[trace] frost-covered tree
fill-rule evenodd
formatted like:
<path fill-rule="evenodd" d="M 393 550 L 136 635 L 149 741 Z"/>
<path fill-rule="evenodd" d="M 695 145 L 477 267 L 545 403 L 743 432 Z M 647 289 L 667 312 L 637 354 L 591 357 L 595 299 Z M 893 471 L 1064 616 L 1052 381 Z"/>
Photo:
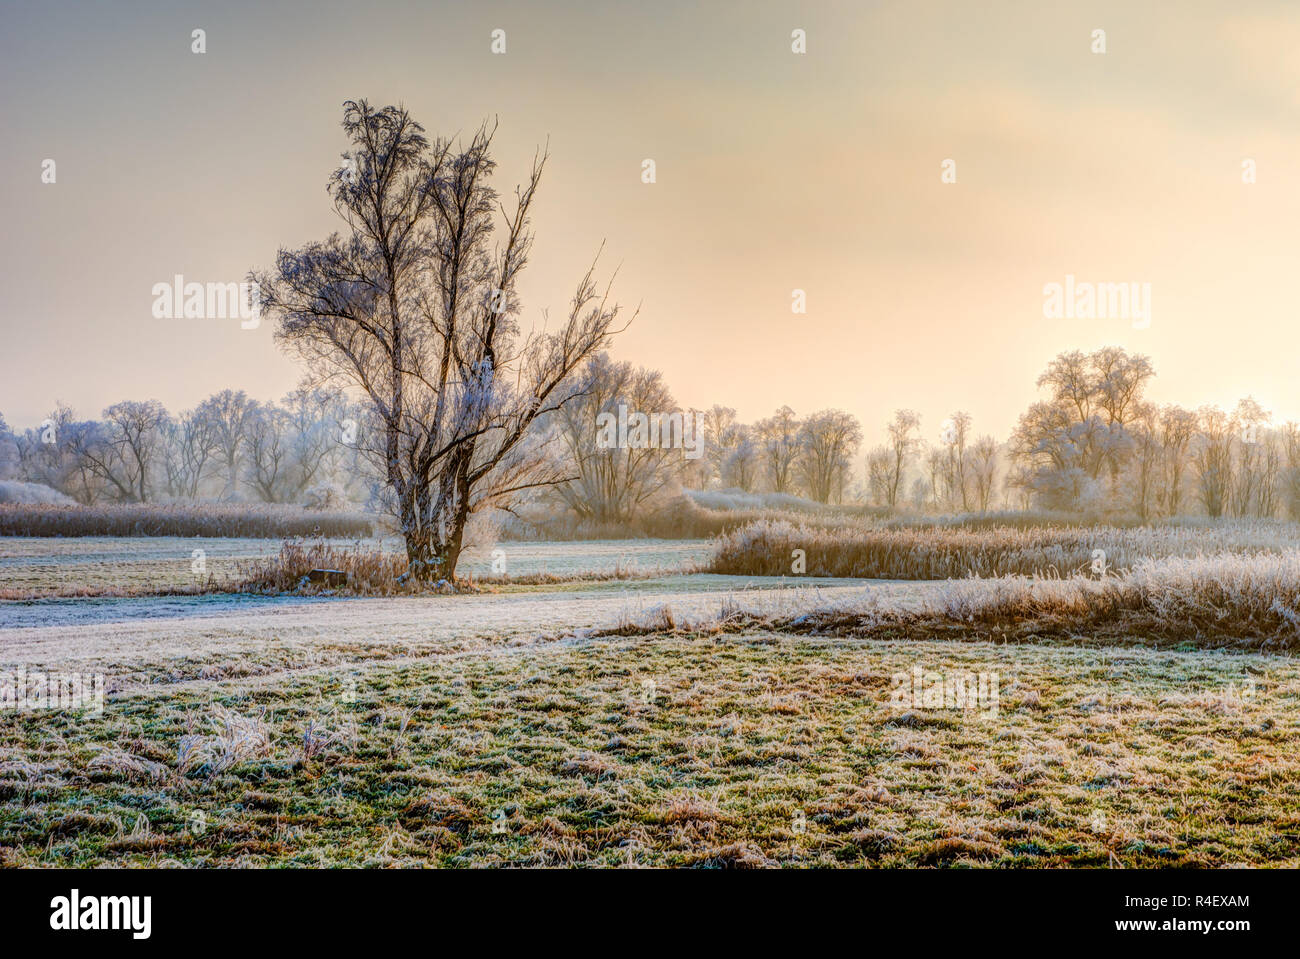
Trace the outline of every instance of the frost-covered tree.
<path fill-rule="evenodd" d="M 937 447 L 926 448 L 922 461 L 924 469 L 923 485 L 928 489 L 927 501 L 936 509 L 941 509 L 951 504 L 953 478 L 950 471 L 950 462 L 948 453 L 945 449 Z"/>
<path fill-rule="evenodd" d="M 350 446 L 355 444 L 354 426 L 360 428 L 354 419 L 348 417 L 346 398 L 333 391 L 313 388 L 308 384 L 302 384 L 283 398 L 280 405 L 285 414 L 282 422 L 289 464 L 282 493 L 286 501 L 299 501 L 308 489 L 321 482 L 331 483 L 336 478 L 331 475 L 348 456 Z"/>
<path fill-rule="evenodd" d="M 93 503 L 98 498 L 102 484 L 76 456 L 71 441 L 80 431 L 94 429 L 94 423 L 77 421 L 71 408 L 59 403 L 41 425 L 26 430 L 16 437 L 19 455 L 21 477 L 24 481 L 48 486 L 64 493 L 84 504 Z"/>
<path fill-rule="evenodd" d="M 896 410 L 894 417 L 886 427 L 889 438 L 889 457 L 887 479 L 887 504 L 891 510 L 897 506 L 903 478 L 910 460 L 919 445 L 918 433 L 920 426 L 920 415 L 914 411 L 906 409 Z"/>
<path fill-rule="evenodd" d="M 1195 441 L 1193 460 L 1196 473 L 1198 498 L 1210 517 L 1217 518 L 1224 514 L 1233 485 L 1232 467 L 1233 419 L 1219 408 L 1206 406 L 1198 411 L 1199 431 Z"/>
<path fill-rule="evenodd" d="M 795 465 L 799 452 L 798 436 L 800 424 L 794 410 L 784 405 L 771 417 L 757 422 L 753 427 L 761 453 L 765 485 L 773 492 L 780 493 L 794 492 L 796 478 Z"/>
<path fill-rule="evenodd" d="M 1272 516 L 1276 508 L 1276 484 L 1281 460 L 1269 426 L 1272 415 L 1250 396 L 1239 402 L 1231 419 L 1233 432 L 1235 461 L 1232 483 L 1228 498 L 1228 511 L 1235 516 Z"/>
<path fill-rule="evenodd" d="M 406 109 L 393 106 L 373 108 L 363 100 L 344 104 L 343 127 L 351 147 L 327 186 L 344 231 L 295 250 L 280 250 L 274 269 L 254 275 L 263 312 L 278 321 L 277 340 L 304 360 L 319 379 L 339 378 L 366 400 L 363 447 L 383 477 L 404 538 L 411 572 L 422 579 L 454 576 L 470 513 L 493 506 L 508 506 L 521 491 L 555 480 L 530 434 L 538 417 L 563 407 L 584 389 L 572 374 L 609 341 L 618 310 L 596 286 L 593 266 L 579 282 L 565 321 L 553 333 L 521 334 L 516 283 L 533 242 L 528 218 L 547 157 L 539 155 L 509 211 L 490 184 L 495 165 L 490 153 L 494 129 L 484 126 L 462 147 L 443 137 L 430 141 Z"/>
<path fill-rule="evenodd" d="M 165 427 L 162 462 L 168 494 L 174 498 L 194 499 L 198 497 L 204 480 L 208 477 L 217 446 L 210 423 L 196 410 L 189 410 L 170 420 Z"/>
<path fill-rule="evenodd" d="M 11 480 L 20 474 L 20 459 L 16 437 L 1 413 L 0 416 L 0 480 Z"/>
<path fill-rule="evenodd" d="M 974 498 L 980 512 L 987 512 L 995 489 L 998 455 L 998 445 L 993 436 L 985 435 L 978 438 L 967 451 L 967 471 L 974 489 Z"/>
<path fill-rule="evenodd" d="M 598 418 L 602 413 L 618 418 L 620 404 L 630 413 L 669 414 L 680 411 L 658 370 L 633 367 L 631 363 L 613 361 L 603 352 L 590 361 L 582 372 L 583 390 L 550 418 L 555 426 L 561 459 L 559 467 L 570 476 L 554 489 L 577 517 L 599 523 L 626 523 L 660 499 L 676 482 L 687 462 L 682 448 L 664 448 L 657 436 L 645 445 L 610 446 L 599 442 Z"/>
<path fill-rule="evenodd" d="M 122 401 L 103 410 L 104 420 L 67 431 L 67 442 L 81 466 L 99 478 L 114 499 L 127 502 L 148 502 L 152 494 L 154 476 L 164 443 L 169 415 L 160 402 L 152 401 Z"/>
<path fill-rule="evenodd" d="M 967 481 L 967 443 L 972 421 L 971 415 L 963 410 L 952 413 L 945 424 L 942 438 L 947 454 L 946 474 L 948 487 L 951 495 L 960 500 L 962 511 L 970 511 Z"/>
<path fill-rule="evenodd" d="M 827 503 L 834 499 L 841 503 L 853 460 L 861 444 L 863 436 L 860 422 L 849 413 L 839 410 L 825 410 L 808 416 L 801 424 L 799 434 L 799 469 L 810 497 L 818 502 Z"/>
<path fill-rule="evenodd" d="M 721 465 L 721 482 L 723 486 L 738 488 L 745 492 L 751 492 L 756 488 L 761 462 L 761 451 L 754 439 L 752 428 L 745 424 L 736 424 L 731 426 L 723 436 L 723 440 L 727 453 L 726 458 Z"/>
<path fill-rule="evenodd" d="M 213 445 L 217 462 L 224 470 L 223 499 L 237 495 L 241 473 L 249 442 L 251 428 L 257 413 L 258 403 L 244 392 L 226 389 L 209 397 L 194 410 L 194 415 L 200 419 Z"/>
<path fill-rule="evenodd" d="M 727 485 L 723 477 L 726 463 L 732 453 L 734 444 L 739 434 L 735 409 L 716 404 L 702 414 L 704 438 L 704 456 L 702 462 L 707 464 L 711 479 L 717 480 L 721 485 Z"/>
<path fill-rule="evenodd" d="M 1281 503 L 1288 517 L 1294 521 L 1300 519 L 1300 424 L 1288 421 L 1281 429 L 1279 438 L 1284 456 L 1284 465 L 1279 479 Z"/>
<path fill-rule="evenodd" d="M 1038 386 L 1048 391 L 1048 399 L 1033 404 L 1021 417 L 1011 439 L 1011 453 L 1023 470 L 1024 481 L 1043 505 L 1057 509 L 1098 510 L 1105 508 L 1107 496 L 1117 492 L 1119 475 L 1133 449 L 1133 440 L 1126 427 L 1140 406 L 1143 388 L 1155 372 L 1147 358 L 1110 346 L 1089 354 L 1073 351 L 1058 354 L 1038 380 Z"/>
<path fill-rule="evenodd" d="M 889 506 L 891 493 L 894 488 L 892 472 L 893 455 L 889 447 L 879 446 L 872 449 L 868 454 L 866 462 L 866 492 L 872 504 L 879 506 Z"/>
<path fill-rule="evenodd" d="M 1158 508 L 1166 516 L 1176 516 L 1183 504 L 1186 469 L 1191 444 L 1197 428 L 1197 415 L 1192 411 L 1170 404 L 1163 408 L 1160 414 L 1161 472 L 1156 498 Z"/>
<path fill-rule="evenodd" d="M 1142 521 L 1147 521 L 1154 511 L 1161 471 L 1162 447 L 1162 435 L 1159 409 L 1152 403 L 1141 403 L 1128 429 L 1134 442 L 1132 459 L 1133 475 L 1133 510 Z"/>
<path fill-rule="evenodd" d="M 275 403 L 264 403 L 257 406 L 246 427 L 247 470 L 246 482 L 263 502 L 283 502 L 289 494 L 289 488 L 296 485 L 291 475 L 293 465 L 289 445 L 289 414 Z"/>

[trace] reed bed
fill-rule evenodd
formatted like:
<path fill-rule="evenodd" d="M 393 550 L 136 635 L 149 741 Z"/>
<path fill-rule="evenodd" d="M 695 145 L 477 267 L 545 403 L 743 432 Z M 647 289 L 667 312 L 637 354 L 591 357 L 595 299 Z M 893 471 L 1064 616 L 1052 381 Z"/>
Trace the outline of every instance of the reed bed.
<path fill-rule="evenodd" d="M 279 538 L 309 536 L 352 538 L 372 536 L 374 523 L 370 517 L 353 512 L 308 510 L 296 506 L 273 504 L 250 504 L 189 503 L 185 504 L 128 504 L 95 506 L 35 504 L 0 504 L 0 535 L 34 537 L 122 536 L 233 537 Z"/>
<path fill-rule="evenodd" d="M 719 536 L 706 567 L 707 572 L 735 575 L 783 576 L 796 573 L 797 550 L 802 550 L 808 576 L 919 580 L 1004 577 L 1015 575 L 1045 577 L 1121 574 L 1143 560 L 1227 553 L 1245 555 L 1277 553 L 1300 546 L 1300 528 L 1294 524 L 1263 521 L 1226 522 L 1215 525 L 1172 525 L 1126 528 L 1111 526 L 970 528 L 958 526 L 903 527 L 823 526 L 779 520 L 763 520 Z"/>
<path fill-rule="evenodd" d="M 715 615 L 702 619 L 683 618 L 668 608 L 655 610 L 642 621 L 625 620 L 606 632 L 613 635 L 741 633 L 761 630 L 888 640 L 977 640 L 1001 642 L 1061 642 L 1072 645 L 1172 645 L 1185 649 L 1220 648 L 1271 652 L 1300 650 L 1300 549 L 1277 553 L 1235 554 L 1138 560 L 1125 576 L 1097 579 L 1080 576 L 1064 579 L 1017 575 L 998 579 L 956 579 L 943 583 L 925 599 L 906 607 L 882 605 L 874 594 L 860 600 L 820 603 L 811 592 L 798 607 L 729 603 Z"/>

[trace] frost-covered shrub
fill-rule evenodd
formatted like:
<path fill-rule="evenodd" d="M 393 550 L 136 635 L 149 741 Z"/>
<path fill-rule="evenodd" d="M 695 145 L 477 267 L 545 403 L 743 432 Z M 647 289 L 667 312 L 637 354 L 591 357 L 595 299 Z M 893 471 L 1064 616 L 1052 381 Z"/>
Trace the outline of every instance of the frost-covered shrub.
<path fill-rule="evenodd" d="M 755 493 L 731 488 L 716 490 L 688 490 L 684 491 L 694 502 L 705 509 L 720 510 L 765 510 L 800 511 L 814 513 L 827 512 L 836 508 L 787 493 Z"/>
<path fill-rule="evenodd" d="M 43 484 L 4 480 L 0 482 L 0 504 L 24 504 L 29 505 L 52 504 L 72 505 L 74 501 L 63 493 Z"/>
<path fill-rule="evenodd" d="M 338 510 L 346 508 L 349 504 L 348 498 L 341 485 L 334 483 L 325 483 L 313 487 L 306 491 L 303 503 L 304 507 L 310 510 Z"/>

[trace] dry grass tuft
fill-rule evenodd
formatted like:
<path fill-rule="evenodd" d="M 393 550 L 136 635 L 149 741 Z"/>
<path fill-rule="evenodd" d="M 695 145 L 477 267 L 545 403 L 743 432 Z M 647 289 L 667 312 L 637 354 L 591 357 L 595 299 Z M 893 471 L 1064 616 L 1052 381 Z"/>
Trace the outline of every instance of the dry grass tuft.
<path fill-rule="evenodd" d="M 210 720 L 215 735 L 186 734 L 180 737 L 177 753 L 177 768 L 180 773 L 202 772 L 211 777 L 249 759 L 267 755 L 270 751 L 270 736 L 262 717 L 245 717 L 218 704 L 213 705 L 214 714 Z"/>
<path fill-rule="evenodd" d="M 377 550 L 359 545 L 345 547 L 320 539 L 286 541 L 276 556 L 249 562 L 244 567 L 240 589 L 253 592 L 277 593 L 294 591 L 357 594 L 381 596 L 454 591 L 454 587 L 441 583 L 425 584 L 409 576 L 406 556 L 402 553 Z M 307 582 L 308 574 L 314 569 L 341 570 L 348 574 L 346 587 L 332 589 Z"/>
<path fill-rule="evenodd" d="M 88 770 L 100 771 L 129 780 L 159 783 L 165 781 L 169 775 L 169 770 L 162 764 L 116 748 L 108 748 L 96 755 L 88 764 Z"/>

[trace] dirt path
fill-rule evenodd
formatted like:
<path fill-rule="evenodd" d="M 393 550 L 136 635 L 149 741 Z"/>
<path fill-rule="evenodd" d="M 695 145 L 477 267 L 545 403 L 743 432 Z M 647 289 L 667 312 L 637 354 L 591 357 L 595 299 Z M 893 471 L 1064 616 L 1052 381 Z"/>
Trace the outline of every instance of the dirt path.
<path fill-rule="evenodd" d="M 623 617 L 637 618 L 666 603 L 678 617 L 697 617 L 718 609 L 729 600 L 748 607 L 768 608 L 847 599 L 874 592 L 883 602 L 905 604 L 914 601 L 935 586 L 924 582 L 771 580 L 714 576 L 677 576 L 656 580 L 604 584 L 578 590 L 426 598 L 324 599 L 207 596 L 145 599 L 67 600 L 6 604 L 0 608 L 0 664 L 38 663 L 48 667 L 95 663 L 120 667 L 200 656 L 209 661 L 284 649 L 396 646 L 411 650 L 428 645 L 481 640 L 491 641 L 615 624 Z"/>

